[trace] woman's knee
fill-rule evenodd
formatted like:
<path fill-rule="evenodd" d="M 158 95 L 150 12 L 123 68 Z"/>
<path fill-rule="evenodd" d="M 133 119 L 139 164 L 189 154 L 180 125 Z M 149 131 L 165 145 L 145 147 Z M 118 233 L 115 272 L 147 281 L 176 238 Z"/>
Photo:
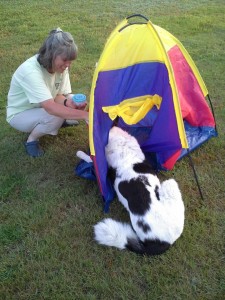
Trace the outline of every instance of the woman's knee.
<path fill-rule="evenodd" d="M 14 116 L 12 120 L 10 121 L 10 125 L 14 128 L 20 131 L 30 133 L 35 130 L 35 132 L 39 132 L 43 134 L 48 134 L 55 135 L 58 133 L 58 129 L 63 125 L 64 119 L 53 115 L 48 114 L 44 109 L 36 108 L 37 109 L 28 110 L 18 114 Z"/>
<path fill-rule="evenodd" d="M 57 135 L 59 128 L 61 128 L 62 125 L 64 121 L 65 120 L 61 118 L 56 116 L 51 115 L 51 116 L 42 123 L 39 124 L 40 129 L 44 132 L 43 133 L 54 135 Z"/>

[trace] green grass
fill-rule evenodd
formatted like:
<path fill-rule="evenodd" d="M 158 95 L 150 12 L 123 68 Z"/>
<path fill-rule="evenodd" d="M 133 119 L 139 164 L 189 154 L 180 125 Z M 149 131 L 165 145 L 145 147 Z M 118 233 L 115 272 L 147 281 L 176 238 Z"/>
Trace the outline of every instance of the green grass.
<path fill-rule="evenodd" d="M 107 1 L 58 1 L 26 1 L 0 0 L 0 122 L 1 126 L 0 135 L 0 299 L 179 299 L 224 299 L 225 289 L 224 249 L 225 211 L 225 91 L 224 87 L 225 69 L 225 43 L 224 0 L 174 1 Z M 87 126 L 82 122 L 79 127 L 62 129 L 57 137 L 43 136 L 41 143 L 46 153 L 42 159 L 32 159 L 25 155 L 23 145 L 26 135 L 16 131 L 5 122 L 5 110 L 7 94 L 12 74 L 21 63 L 36 52 L 49 31 L 58 26 L 72 33 L 78 45 L 79 55 L 71 70 L 72 87 L 75 92 L 82 92 L 89 95 L 95 64 L 98 60 L 107 38 L 111 32 L 120 21 L 133 13 L 141 13 L 176 36 L 184 45 L 195 62 L 208 88 L 214 106 L 219 136 L 195 151 L 192 156 L 204 195 L 204 202 L 200 198 L 188 157 L 179 162 L 172 171 L 160 174 L 161 179 L 173 177 L 180 183 L 186 209 L 186 217 L 183 235 L 167 253 L 158 257 L 141 257 L 129 252 L 98 246 L 93 239 L 93 225 L 104 217 L 101 197 L 96 183 L 79 178 L 74 175 L 74 168 L 78 161 L 75 154 L 78 149 L 88 150 Z M 128 220 L 127 214 L 120 204 L 114 200 L 108 216 Z"/>

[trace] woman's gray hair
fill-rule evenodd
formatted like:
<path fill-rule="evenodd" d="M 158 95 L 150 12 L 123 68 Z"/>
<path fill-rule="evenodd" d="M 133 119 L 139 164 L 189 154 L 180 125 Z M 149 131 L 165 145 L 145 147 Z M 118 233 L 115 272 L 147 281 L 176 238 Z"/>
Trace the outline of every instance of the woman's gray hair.
<path fill-rule="evenodd" d="M 77 55 L 78 49 L 71 34 L 68 32 L 64 32 L 59 28 L 58 28 L 51 31 L 41 47 L 40 48 L 38 52 L 38 60 L 41 65 L 48 70 L 51 70 L 54 59 L 59 55 L 63 57 L 66 60 L 72 60 L 76 59 Z"/>

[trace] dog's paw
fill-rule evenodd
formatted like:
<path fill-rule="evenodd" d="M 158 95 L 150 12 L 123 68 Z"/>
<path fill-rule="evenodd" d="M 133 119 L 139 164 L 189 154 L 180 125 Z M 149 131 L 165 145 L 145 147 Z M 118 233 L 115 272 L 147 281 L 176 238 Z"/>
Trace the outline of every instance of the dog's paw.
<path fill-rule="evenodd" d="M 76 156 L 85 161 L 88 163 L 92 162 L 92 161 L 91 157 L 87 155 L 87 154 L 82 151 L 78 150 L 80 151 L 77 151 Z"/>
<path fill-rule="evenodd" d="M 181 198 L 181 193 L 179 187 L 177 183 L 174 179 L 168 179 L 161 183 L 161 187 L 159 191 L 160 200 L 162 198 L 172 198 L 174 199 Z"/>

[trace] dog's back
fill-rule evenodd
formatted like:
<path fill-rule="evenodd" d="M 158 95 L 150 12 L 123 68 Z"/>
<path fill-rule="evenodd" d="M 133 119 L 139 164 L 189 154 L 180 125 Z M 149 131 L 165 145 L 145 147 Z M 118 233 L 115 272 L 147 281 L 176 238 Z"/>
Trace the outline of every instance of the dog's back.
<path fill-rule="evenodd" d="M 109 219 L 99 223 L 95 227 L 95 239 L 101 244 L 117 247 L 121 249 L 127 248 L 138 253 L 145 253 L 151 255 L 162 253 L 168 249 L 182 233 L 184 224 L 184 206 L 179 188 L 175 180 L 171 179 L 160 184 L 158 177 L 151 173 L 151 168 L 145 160 L 145 157 L 136 139 L 120 128 L 113 127 L 110 131 L 108 144 L 105 149 L 107 162 L 113 175 L 114 185 L 118 198 L 123 205 L 129 212 L 132 226 Z M 101 231 L 104 227 L 104 232 Z"/>

